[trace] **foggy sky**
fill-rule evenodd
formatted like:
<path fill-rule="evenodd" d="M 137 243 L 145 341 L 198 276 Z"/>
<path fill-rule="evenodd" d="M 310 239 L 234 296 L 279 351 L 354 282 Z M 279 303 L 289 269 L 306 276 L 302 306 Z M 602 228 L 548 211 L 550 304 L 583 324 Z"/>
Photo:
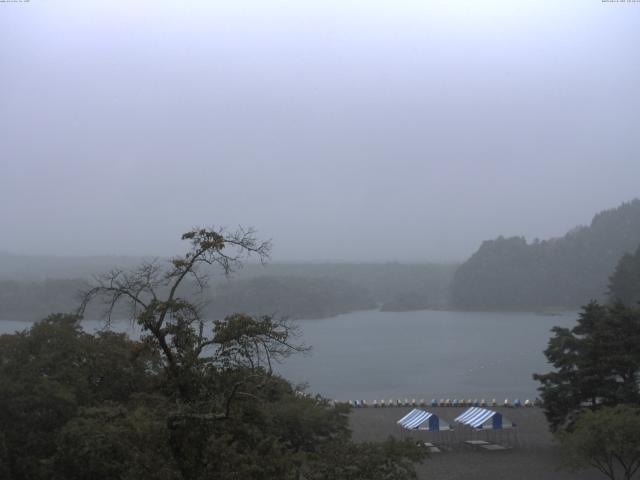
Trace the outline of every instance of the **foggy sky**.
<path fill-rule="evenodd" d="M 27 3 L 0 3 L 0 250 L 30 254 L 138 254 L 165 255 L 182 252 L 179 235 L 194 225 L 255 226 L 262 238 L 273 238 L 275 260 L 464 260 L 485 240 L 500 235 L 525 235 L 529 240 L 562 235 L 574 225 L 588 223 L 594 213 L 640 195 L 640 3 L 604 3 L 600 0 L 514 1 L 249 1 L 209 2 L 177 1 L 101 2 L 33 0 Z"/>

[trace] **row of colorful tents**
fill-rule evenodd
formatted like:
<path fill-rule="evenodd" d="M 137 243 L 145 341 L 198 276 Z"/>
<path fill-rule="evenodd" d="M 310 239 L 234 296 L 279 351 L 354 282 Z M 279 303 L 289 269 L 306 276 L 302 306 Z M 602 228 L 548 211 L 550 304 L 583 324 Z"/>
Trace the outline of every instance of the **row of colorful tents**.
<path fill-rule="evenodd" d="M 418 401 L 415 399 L 410 400 L 406 398 L 404 400 L 400 399 L 395 400 L 391 399 L 387 401 L 383 400 L 375 400 L 370 404 L 365 400 L 359 400 L 347 401 L 350 405 L 357 408 L 362 407 L 388 407 L 399 406 L 403 407 L 410 406 L 426 406 L 427 402 L 423 398 Z M 497 407 L 499 405 L 495 398 L 488 402 L 484 399 L 467 400 L 463 399 L 441 399 L 439 400 L 433 399 L 428 403 L 433 407 L 483 407 L 490 406 Z M 512 403 L 507 398 L 500 406 L 507 407 L 530 407 L 535 405 L 528 398 L 523 402 L 516 398 Z"/>
<path fill-rule="evenodd" d="M 507 419 L 499 412 L 479 407 L 471 407 L 453 420 L 453 421 L 477 430 L 499 430 L 517 427 L 514 423 Z M 419 409 L 413 409 L 406 415 L 396 422 L 397 424 L 408 430 L 433 431 L 442 431 L 453 430 L 450 424 L 431 412 L 426 411 Z"/>

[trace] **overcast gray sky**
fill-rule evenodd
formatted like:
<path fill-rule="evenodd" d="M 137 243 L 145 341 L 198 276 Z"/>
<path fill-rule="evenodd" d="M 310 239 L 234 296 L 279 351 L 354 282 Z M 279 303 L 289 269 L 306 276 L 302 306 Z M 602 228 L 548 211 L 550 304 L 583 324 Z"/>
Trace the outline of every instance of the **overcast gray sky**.
<path fill-rule="evenodd" d="M 576 224 L 588 223 L 594 213 L 640 195 L 640 3 L 607 3 L 600 0 L 316 1 L 74 1 L 32 0 L 27 3 L 0 3 L 0 250 L 31 254 L 169 254 L 181 252 L 179 234 L 195 225 L 255 226 L 263 238 L 273 238 L 275 260 L 465 260 L 484 240 L 502 234 L 544 238 L 561 235 Z"/>

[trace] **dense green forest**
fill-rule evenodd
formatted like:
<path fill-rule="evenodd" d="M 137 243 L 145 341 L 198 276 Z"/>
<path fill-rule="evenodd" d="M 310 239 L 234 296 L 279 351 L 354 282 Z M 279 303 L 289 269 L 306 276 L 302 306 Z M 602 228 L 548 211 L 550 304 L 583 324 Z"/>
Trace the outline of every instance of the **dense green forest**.
<path fill-rule="evenodd" d="M 415 478 L 413 462 L 423 460 L 425 453 L 410 442 L 389 441 L 381 444 L 355 443 L 351 441 L 346 406 L 331 406 L 324 399 L 303 394 L 259 361 L 268 350 L 274 359 L 291 351 L 282 345 L 288 341 L 286 329 L 272 320 L 235 316 L 216 325 L 211 342 L 213 354 L 199 357 L 183 356 L 174 374 L 167 358 L 149 336 L 139 342 L 109 331 L 92 335 L 83 331 L 76 316 L 52 315 L 22 333 L 0 336 L 0 478 L 19 480 L 80 480 L 149 479 L 164 480 L 220 478 L 231 480 L 261 479 L 356 480 Z M 167 353 L 179 356 L 195 346 L 195 337 L 184 336 L 182 345 L 173 343 Z M 266 343 L 262 351 L 242 350 L 243 340 Z M 281 342 L 266 342 L 268 336 L 278 337 Z M 179 386 L 188 381 L 189 390 Z"/>
<path fill-rule="evenodd" d="M 575 308 L 593 299 L 602 300 L 607 294 L 607 279 L 622 256 L 637 249 L 640 244 L 640 200 L 635 199 L 614 209 L 604 211 L 596 215 L 589 226 L 577 227 L 561 238 L 528 243 L 523 237 L 499 238 L 487 241 L 456 271 L 451 288 L 453 305 L 458 308 L 469 309 L 514 309 Z"/>
<path fill-rule="evenodd" d="M 162 264 L 144 263 L 130 270 L 112 270 L 95 277 L 80 297 L 80 313 L 95 302 L 106 306 L 109 314 L 122 303 L 143 332 L 140 340 L 130 340 L 126 335 L 105 331 L 93 335 L 82 331 L 79 315 L 52 314 L 21 333 L 0 336 L 0 477 L 21 480 L 53 479 L 76 480 L 152 479 L 164 480 L 224 478 L 228 480 L 265 479 L 318 480 L 401 480 L 415 478 L 414 463 L 425 459 L 426 452 L 411 441 L 388 440 L 382 443 L 353 443 L 348 426 L 348 407 L 314 397 L 275 374 L 271 364 L 307 349 L 297 342 L 295 327 L 284 319 L 234 314 L 212 324 L 203 317 L 197 303 L 180 295 L 181 287 L 188 280 L 205 286 L 200 267 L 212 264 L 229 274 L 248 253 L 265 259 L 271 244 L 257 241 L 249 230 L 226 234 L 201 228 L 182 235 L 191 247 L 185 254 Z"/>
<path fill-rule="evenodd" d="M 609 280 L 609 295 L 611 299 L 619 301 L 627 305 L 636 306 L 640 303 L 640 245 L 634 253 L 627 253 L 620 259 L 614 271 Z"/>

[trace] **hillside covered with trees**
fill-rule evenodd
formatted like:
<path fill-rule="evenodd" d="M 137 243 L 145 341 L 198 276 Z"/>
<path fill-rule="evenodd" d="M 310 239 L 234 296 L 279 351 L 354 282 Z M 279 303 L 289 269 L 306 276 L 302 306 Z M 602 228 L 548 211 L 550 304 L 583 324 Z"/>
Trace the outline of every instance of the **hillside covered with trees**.
<path fill-rule="evenodd" d="M 451 288 L 453 306 L 464 309 L 516 309 L 575 308 L 593 299 L 602 300 L 607 294 L 607 279 L 622 256 L 636 250 L 640 244 L 640 200 L 636 199 L 613 209 L 596 214 L 590 225 L 575 228 L 563 237 L 529 243 L 522 237 L 500 238 L 483 242 L 478 250 L 456 271 Z"/>
<path fill-rule="evenodd" d="M 609 280 L 609 295 L 612 300 L 616 300 L 630 306 L 639 306 L 640 302 L 640 245 L 634 253 L 627 253 L 620 259 L 614 271 Z"/>
<path fill-rule="evenodd" d="M 221 318 L 230 313 L 239 311 L 260 315 L 276 315 L 299 319 L 323 318 L 357 310 L 372 309 L 382 305 L 385 310 L 409 310 L 429 307 L 442 308 L 449 302 L 449 286 L 457 265 L 429 263 L 415 264 L 385 263 L 281 263 L 262 265 L 248 262 L 243 269 L 228 277 L 212 270 L 202 269 L 212 280 L 202 299 L 204 312 L 211 318 Z M 78 294 L 97 272 L 120 268 L 127 269 L 137 262 L 159 262 L 163 260 L 126 257 L 34 257 L 0 254 L 0 320 L 16 320 L 35 321 L 45 317 L 51 312 L 72 312 L 77 306 Z M 181 293 L 187 297 L 199 293 L 199 285 L 186 281 Z M 93 306 L 86 314 L 87 318 L 95 318 L 101 311 Z M 127 312 L 116 312 L 121 318 Z"/>

